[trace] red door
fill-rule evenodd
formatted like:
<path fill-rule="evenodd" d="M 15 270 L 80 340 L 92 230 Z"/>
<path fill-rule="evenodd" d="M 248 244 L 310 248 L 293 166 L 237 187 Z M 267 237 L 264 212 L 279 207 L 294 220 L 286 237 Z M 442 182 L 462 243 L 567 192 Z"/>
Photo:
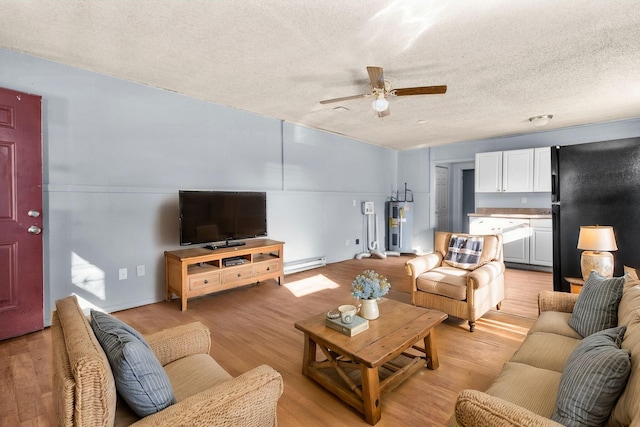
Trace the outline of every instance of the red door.
<path fill-rule="evenodd" d="M 28 333 L 43 328 L 43 248 L 41 231 L 42 227 L 42 156 L 41 97 L 0 88 L 0 340 Z"/>

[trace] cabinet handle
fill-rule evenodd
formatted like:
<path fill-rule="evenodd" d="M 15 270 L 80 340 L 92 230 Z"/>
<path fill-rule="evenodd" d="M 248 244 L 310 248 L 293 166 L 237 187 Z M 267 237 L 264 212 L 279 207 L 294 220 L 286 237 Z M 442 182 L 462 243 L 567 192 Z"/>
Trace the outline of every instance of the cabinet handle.
<path fill-rule="evenodd" d="M 237 277 L 241 277 L 241 273 L 239 273 L 238 272 Z"/>
<path fill-rule="evenodd" d="M 268 267 L 267 266 L 266 271 L 270 271 L 270 267 Z"/>
<path fill-rule="evenodd" d="M 208 280 L 206 278 L 204 281 L 204 284 L 208 284 Z"/>

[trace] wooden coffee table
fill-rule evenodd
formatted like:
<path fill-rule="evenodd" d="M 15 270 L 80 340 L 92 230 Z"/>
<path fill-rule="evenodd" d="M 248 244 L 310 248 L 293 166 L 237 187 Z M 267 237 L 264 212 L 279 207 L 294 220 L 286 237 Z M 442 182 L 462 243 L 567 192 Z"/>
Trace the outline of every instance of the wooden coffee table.
<path fill-rule="evenodd" d="M 325 326 L 325 312 L 295 323 L 295 327 L 304 333 L 304 353 L 302 373 L 311 378 L 364 415 L 365 421 L 374 426 L 381 418 L 381 396 L 392 390 L 414 373 L 425 365 L 432 370 L 439 366 L 435 340 L 435 327 L 447 318 L 447 314 L 386 299 L 382 299 L 379 303 L 380 318 L 369 322 L 369 329 L 353 337 L 348 337 Z M 423 344 L 424 348 L 417 346 Z"/>

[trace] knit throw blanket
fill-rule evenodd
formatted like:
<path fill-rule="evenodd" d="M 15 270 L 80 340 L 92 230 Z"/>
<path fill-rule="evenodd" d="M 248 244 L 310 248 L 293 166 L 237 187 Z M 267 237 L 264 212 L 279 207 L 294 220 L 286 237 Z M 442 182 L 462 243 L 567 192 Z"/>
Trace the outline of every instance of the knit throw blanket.
<path fill-rule="evenodd" d="M 450 265 L 456 267 L 466 269 L 473 269 L 478 267 L 481 257 L 484 239 L 483 237 L 458 236 L 453 235 L 450 240 L 447 254 L 444 260 Z"/>

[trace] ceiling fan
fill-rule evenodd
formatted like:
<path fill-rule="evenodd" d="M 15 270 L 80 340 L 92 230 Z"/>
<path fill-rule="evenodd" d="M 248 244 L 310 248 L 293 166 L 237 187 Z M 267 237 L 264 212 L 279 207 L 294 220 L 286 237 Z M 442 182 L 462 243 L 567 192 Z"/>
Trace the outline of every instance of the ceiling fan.
<path fill-rule="evenodd" d="M 369 76 L 372 92 L 364 94 L 350 96 L 320 101 L 320 104 L 325 104 L 339 102 L 360 98 L 375 97 L 372 106 L 376 115 L 381 118 L 390 115 L 388 96 L 430 95 L 431 94 L 442 94 L 446 93 L 447 85 L 416 87 L 393 89 L 389 80 L 384 79 L 383 68 L 374 66 L 368 66 L 367 69 Z"/>

